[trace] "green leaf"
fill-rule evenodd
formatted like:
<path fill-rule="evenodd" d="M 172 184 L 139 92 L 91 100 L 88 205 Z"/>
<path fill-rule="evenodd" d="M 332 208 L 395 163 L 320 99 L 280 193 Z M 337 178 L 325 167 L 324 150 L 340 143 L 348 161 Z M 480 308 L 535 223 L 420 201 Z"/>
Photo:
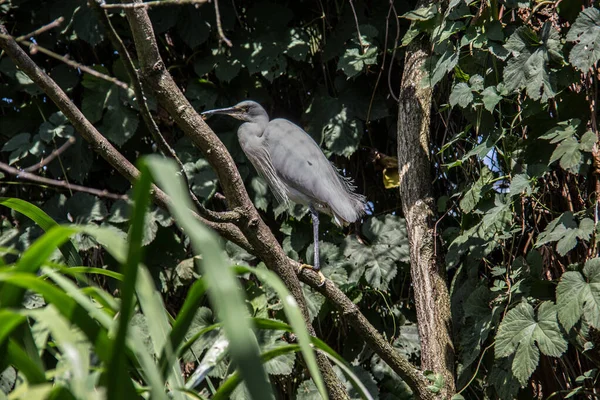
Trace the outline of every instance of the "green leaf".
<path fill-rule="evenodd" d="M 344 253 L 351 265 L 351 279 L 357 281 L 364 274 L 366 280 L 374 289 L 386 290 L 390 282 L 396 275 L 399 262 L 408 262 L 409 254 L 408 239 L 404 220 L 391 215 L 382 216 L 369 219 L 362 227 L 363 234 L 370 244 L 362 244 L 352 237 L 347 238 Z"/>
<path fill-rule="evenodd" d="M 358 48 L 348 48 L 340 59 L 339 59 L 337 67 L 345 73 L 348 78 L 352 78 L 363 72 L 367 65 L 374 65 L 377 61 L 377 47 L 369 47 L 363 52 Z"/>
<path fill-rule="evenodd" d="M 563 274 L 556 290 L 557 298 L 558 316 L 561 323 L 568 332 L 582 317 L 592 326 L 599 330 L 600 326 L 600 258 L 594 258 L 586 262 L 583 271 L 583 275 L 577 271 L 568 271 Z"/>
<path fill-rule="evenodd" d="M 479 178 L 464 195 L 464 197 L 460 200 L 459 204 L 461 209 L 466 213 L 470 213 L 477 205 L 482 197 L 484 193 L 484 188 L 490 184 L 492 179 L 493 179 L 493 175 L 489 169 L 484 166 L 481 170 L 481 174 Z"/>
<path fill-rule="evenodd" d="M 565 255 L 577 245 L 577 239 L 588 241 L 593 231 L 594 227 L 593 221 L 588 218 L 582 219 L 578 226 L 571 212 L 566 212 L 550 222 L 546 228 L 538 237 L 536 247 L 552 242 L 557 242 L 556 249 L 561 256 Z"/>
<path fill-rule="evenodd" d="M 488 86 L 483 90 L 481 94 L 485 109 L 491 113 L 495 108 L 498 103 L 502 100 L 502 96 L 498 94 L 496 88 L 492 86 Z"/>
<path fill-rule="evenodd" d="M 539 351 L 548 356 L 559 357 L 567 350 L 568 343 L 559 326 L 557 316 L 557 307 L 551 302 L 543 302 L 539 307 L 536 320 L 533 307 L 526 302 L 522 302 L 508 312 L 500 325 L 496 336 L 495 353 L 496 358 L 508 357 L 514 353 L 514 358 L 511 369 L 523 387 L 526 385 L 529 378 L 536 368 L 539 361 Z"/>
<path fill-rule="evenodd" d="M 77 10 L 73 18 L 73 28 L 78 37 L 87 42 L 91 45 L 94 46 L 101 42 L 104 38 L 105 31 L 103 26 L 98 19 L 93 7 L 89 6 L 84 3 Z"/>
<path fill-rule="evenodd" d="M 423 7 L 407 12 L 400 17 L 413 21 L 426 21 L 432 19 L 438 14 L 437 5 L 433 4 L 427 7 Z"/>
<path fill-rule="evenodd" d="M 511 197 L 514 196 L 519 195 L 525 191 L 525 195 L 531 195 L 532 191 L 530 183 L 530 178 L 525 174 L 517 174 L 512 177 L 509 192 L 510 190 Z"/>
<path fill-rule="evenodd" d="M 508 39 L 505 48 L 511 52 L 513 56 L 508 62 L 504 70 L 504 83 L 508 91 L 526 89 L 527 94 L 530 98 L 544 102 L 556 95 L 556 78 L 550 67 L 550 62 L 559 63 L 563 62 L 561 51 L 560 36 L 550 23 L 546 22 L 541 29 L 539 36 L 527 27 L 519 27 Z"/>
<path fill-rule="evenodd" d="M 222 321 L 226 335 L 230 343 L 230 355 L 238 367 L 251 394 L 257 398 L 273 398 L 273 394 L 259 356 L 256 339 L 250 328 L 247 311 L 243 301 L 242 291 L 231 270 L 225 267 L 225 259 L 214 234 L 196 220 L 189 212 L 193 208 L 186 189 L 181 180 L 176 179 L 177 175 L 177 169 L 172 162 L 160 157 L 147 157 L 145 160 L 157 182 L 171 197 L 173 201 L 169 208 L 178 224 L 183 228 L 189 237 L 195 251 L 202 254 L 202 272 L 207 284 L 211 301 Z"/>
<path fill-rule="evenodd" d="M 67 210 L 75 222 L 80 224 L 85 223 L 101 221 L 105 219 L 108 215 L 108 211 L 103 201 L 99 198 L 90 194 L 78 192 L 68 199 L 66 203 Z"/>
<path fill-rule="evenodd" d="M 470 87 L 466 82 L 461 82 L 453 86 L 449 99 L 450 105 L 454 106 L 458 104 L 460 107 L 465 108 L 473 101 L 473 95 Z"/>
<path fill-rule="evenodd" d="M 590 7 L 581 11 L 568 33 L 566 37 L 567 41 L 576 43 L 569 55 L 569 62 L 581 71 L 586 73 L 600 58 L 600 10 L 594 7 Z"/>

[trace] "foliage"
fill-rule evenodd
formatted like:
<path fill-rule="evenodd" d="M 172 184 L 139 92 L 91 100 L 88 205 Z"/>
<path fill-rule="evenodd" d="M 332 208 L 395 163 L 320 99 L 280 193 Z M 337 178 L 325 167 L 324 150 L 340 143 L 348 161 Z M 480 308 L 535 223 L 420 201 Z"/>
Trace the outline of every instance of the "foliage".
<path fill-rule="evenodd" d="M 421 84 L 434 87 L 430 153 L 438 212 L 434 228 L 442 241 L 435 250 L 447 263 L 452 297 L 453 333 L 457 356 L 456 398 L 522 398 L 597 395 L 600 298 L 597 209 L 599 165 L 597 129 L 597 64 L 600 57 L 600 10 L 584 0 L 554 2 L 453 0 L 418 8 L 411 2 L 358 2 L 339 1 L 255 2 L 219 2 L 222 27 L 233 47 L 220 41 L 212 4 L 158 7 L 149 10 L 164 62 L 196 110 L 228 106 L 249 97 L 263 104 L 271 116 L 288 118 L 306 129 L 345 175 L 354 178 L 359 191 L 369 198 L 369 215 L 358 225 L 342 229 L 323 217 L 320 240 L 323 271 L 402 354 L 419 366 L 420 349 L 408 263 L 408 240 L 396 189 L 402 172 L 395 167 L 397 104 L 394 99 L 407 46 L 420 42 L 431 48 Z M 210 272 L 194 268 L 197 250 L 193 237 L 178 230 L 190 218 L 150 206 L 141 215 L 134 202 L 23 184 L 21 179 L 3 176 L 0 194 L 5 197 L 0 230 L 2 281 L 16 297 L 0 309 L 0 348 L 12 365 L 0 375 L 0 394 L 17 388 L 61 396 L 105 395 L 102 388 L 117 337 L 130 364 L 122 388 L 164 398 L 166 381 L 174 397 L 186 391 L 242 399 L 257 388 L 238 385 L 236 349 L 214 296 L 209 302 L 201 295 Z M 38 87 L 3 54 L 0 58 L 0 160 L 20 169 L 37 163 L 74 136 L 77 141 L 37 174 L 134 197 L 130 184 L 95 153 Z M 275 398 L 315 398 L 323 386 L 311 377 L 307 343 L 288 343 L 293 326 L 282 293 L 272 288 L 261 261 L 230 242 L 220 240 L 228 258 L 215 263 L 252 269 L 235 269 L 256 334 L 253 373 L 267 372 Z M 41 9 L 30 0 L 11 0 L 0 4 L 0 17 L 14 35 L 26 34 L 63 15 L 65 24 L 36 36 L 35 43 L 130 84 L 123 60 L 107 38 L 106 30 L 94 10 L 78 1 L 51 1 Z M 53 78 L 96 127 L 131 161 L 158 150 L 141 118 L 134 93 L 39 53 L 30 56 Z M 304 289 L 317 334 L 344 359 L 336 373 L 353 372 L 374 398 L 411 399 L 407 385 L 349 329 L 344 318 L 320 294 Z M 235 121 L 217 117 L 210 122 L 236 162 L 250 196 L 290 257 L 300 261 L 312 259 L 312 226 L 304 210 L 280 208 L 239 147 Z M 216 173 L 148 92 L 147 103 L 163 135 L 181 159 L 190 187 L 206 208 L 225 210 Z M 119 281 L 125 257 L 122 243 L 133 234 L 146 259 L 129 286 L 133 315 L 114 319 L 126 294 Z M 131 53 L 135 54 L 124 12 L 113 11 L 110 19 Z M 24 257 L 36 258 L 35 269 L 17 270 Z M 119 318 L 132 326 L 118 336 Z M 326 345 L 311 337 L 314 346 L 326 352 Z M 84 228 L 64 228 L 69 223 L 85 224 Z M 167 332 L 176 345 L 168 350 Z M 400 44 L 393 43 L 397 26 Z"/>

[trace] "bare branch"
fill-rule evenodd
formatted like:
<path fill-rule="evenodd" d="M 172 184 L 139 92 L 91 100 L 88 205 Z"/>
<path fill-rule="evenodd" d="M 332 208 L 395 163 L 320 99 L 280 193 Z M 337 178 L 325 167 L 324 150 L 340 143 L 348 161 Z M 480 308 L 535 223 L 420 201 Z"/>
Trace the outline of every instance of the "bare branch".
<path fill-rule="evenodd" d="M 365 45 L 362 39 L 362 36 L 360 32 L 359 24 L 358 19 L 354 5 L 352 0 L 349 0 L 350 7 L 351 7 L 355 22 L 359 44 L 360 44 L 362 53 L 364 54 L 368 45 Z"/>
<path fill-rule="evenodd" d="M 210 0 L 158 0 L 154 1 L 135 3 L 128 3 L 102 4 L 101 7 L 108 10 L 121 9 L 146 9 L 152 7 L 162 6 L 179 5 L 189 4 L 198 5 L 210 2 Z"/>
<path fill-rule="evenodd" d="M 43 159 L 39 162 L 29 167 L 23 169 L 23 171 L 28 172 L 33 172 L 38 170 L 42 168 L 49 163 L 55 158 L 61 154 L 73 144 L 76 142 L 75 137 L 69 137 L 69 139 L 60 147 L 51 152 L 51 154 L 47 158 Z"/>
<path fill-rule="evenodd" d="M 40 52 L 58 60 L 76 69 L 79 69 L 89 74 L 112 83 L 124 89 L 128 89 L 128 85 L 126 83 L 122 82 L 115 78 L 101 73 L 89 67 L 69 59 L 67 56 L 62 56 L 37 44 L 28 41 L 23 39 L 13 37 L 7 33 L 0 33 L 0 39 L 7 40 L 14 40 L 30 49 L 30 53 L 33 54 Z"/>
<path fill-rule="evenodd" d="M 220 40 L 224 42 L 230 47 L 232 47 L 232 43 L 224 34 L 222 27 L 221 19 L 219 10 L 218 1 L 219 0 L 214 0 L 214 5 L 216 17 L 216 20 L 217 28 Z"/>
<path fill-rule="evenodd" d="M 52 22 L 39 28 L 36 30 L 28 34 L 20 36 L 14 40 L 18 42 L 30 39 L 30 38 L 52 29 L 61 25 L 64 20 L 65 19 L 61 16 Z"/>
<path fill-rule="evenodd" d="M 7 164 L 0 162 L 0 170 L 14 176 L 19 179 L 23 179 L 45 185 L 62 188 L 67 190 L 88 193 L 100 197 L 104 197 L 118 200 L 123 199 L 127 199 L 128 196 L 111 193 L 105 190 L 101 190 L 68 183 L 67 181 L 63 181 L 42 177 L 29 172 L 12 167 Z"/>

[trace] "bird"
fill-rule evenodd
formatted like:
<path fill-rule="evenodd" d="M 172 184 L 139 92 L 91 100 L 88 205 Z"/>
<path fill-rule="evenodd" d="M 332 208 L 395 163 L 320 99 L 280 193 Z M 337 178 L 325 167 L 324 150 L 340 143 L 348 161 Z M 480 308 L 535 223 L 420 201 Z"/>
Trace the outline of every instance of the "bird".
<path fill-rule="evenodd" d="M 245 100 L 231 107 L 209 110 L 201 113 L 204 119 L 216 114 L 228 115 L 244 122 L 238 127 L 237 136 L 242 149 L 259 174 L 265 179 L 270 189 L 279 203 L 289 206 L 291 202 L 307 206 L 312 217 L 314 246 L 314 265 L 301 264 L 300 270 L 305 268 L 313 270 L 319 275 L 321 286 L 326 280 L 320 269 L 319 244 L 319 213 L 331 215 L 337 225 L 341 227 L 359 220 L 365 213 L 365 196 L 357 193 L 351 179 L 344 177 L 340 172 L 327 158 L 320 147 L 309 134 L 300 127 L 288 120 L 279 118 L 271 120 L 263 107 L 255 101 Z"/>

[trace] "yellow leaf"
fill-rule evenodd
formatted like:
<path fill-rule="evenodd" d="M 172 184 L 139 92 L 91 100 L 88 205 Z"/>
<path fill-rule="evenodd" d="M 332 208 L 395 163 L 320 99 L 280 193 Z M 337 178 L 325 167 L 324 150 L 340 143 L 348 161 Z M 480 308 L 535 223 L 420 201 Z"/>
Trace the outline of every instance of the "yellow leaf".
<path fill-rule="evenodd" d="M 384 186 L 387 190 L 388 189 L 399 187 L 399 176 L 398 169 L 396 168 L 387 168 L 383 170 L 383 180 Z"/>

